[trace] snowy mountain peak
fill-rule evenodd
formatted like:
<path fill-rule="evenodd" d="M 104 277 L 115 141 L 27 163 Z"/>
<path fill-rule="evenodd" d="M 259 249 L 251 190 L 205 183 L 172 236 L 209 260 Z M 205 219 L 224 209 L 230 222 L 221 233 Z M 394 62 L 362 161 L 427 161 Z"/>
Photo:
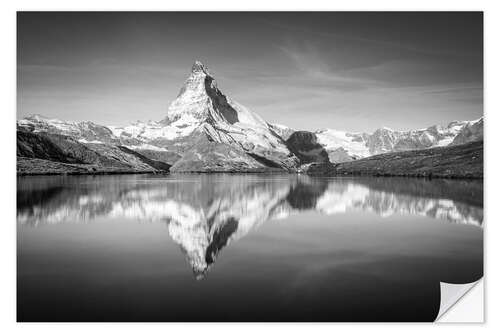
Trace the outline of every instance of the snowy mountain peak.
<path fill-rule="evenodd" d="M 51 120 L 51 119 L 47 117 L 40 114 L 33 114 L 23 118 L 29 120 L 42 121 L 46 121 Z"/>
<path fill-rule="evenodd" d="M 382 127 L 381 127 L 377 129 L 373 132 L 374 134 L 377 133 L 384 133 L 389 134 L 395 132 L 397 132 L 388 127 L 384 126 Z"/>
<path fill-rule="evenodd" d="M 180 91 L 178 97 L 170 104 L 164 124 L 179 126 L 206 123 L 220 127 L 227 125 L 231 125 L 238 123 L 267 128 L 266 122 L 256 114 L 245 108 L 233 101 L 218 88 L 215 80 L 208 71 L 207 67 L 197 60 L 193 65 L 191 73 Z"/>
<path fill-rule="evenodd" d="M 201 72 L 207 74 L 205 75 L 210 75 L 210 74 L 207 67 L 201 62 L 197 60 L 193 64 L 191 72 L 194 73 L 196 73 Z"/>
<path fill-rule="evenodd" d="M 199 123 L 208 119 L 208 107 L 210 104 L 210 99 L 207 90 L 209 83 L 214 81 L 207 69 L 201 62 L 195 61 L 190 74 L 181 89 L 176 99 L 171 104 L 167 112 L 167 117 L 163 122 L 167 124 L 179 121 L 183 124 L 188 124 Z"/>

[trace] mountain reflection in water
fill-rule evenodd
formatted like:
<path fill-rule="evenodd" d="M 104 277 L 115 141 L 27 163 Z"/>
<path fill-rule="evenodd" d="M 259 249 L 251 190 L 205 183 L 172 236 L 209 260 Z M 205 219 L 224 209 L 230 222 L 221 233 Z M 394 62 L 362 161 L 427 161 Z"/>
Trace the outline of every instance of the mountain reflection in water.
<path fill-rule="evenodd" d="M 397 214 L 419 215 L 458 224 L 467 224 L 481 227 L 483 219 L 482 182 L 472 181 L 408 179 L 398 178 L 314 178 L 302 175 L 259 176 L 255 175 L 179 175 L 166 177 L 138 175 L 134 176 L 22 177 L 17 180 L 17 224 L 38 227 L 46 224 L 91 222 L 101 217 L 166 223 L 171 237 L 185 253 L 196 277 L 202 278 L 225 246 L 243 237 L 252 229 L 269 220 L 280 219 L 308 210 L 330 215 L 345 213 L 349 211 L 361 211 L 386 216 Z"/>

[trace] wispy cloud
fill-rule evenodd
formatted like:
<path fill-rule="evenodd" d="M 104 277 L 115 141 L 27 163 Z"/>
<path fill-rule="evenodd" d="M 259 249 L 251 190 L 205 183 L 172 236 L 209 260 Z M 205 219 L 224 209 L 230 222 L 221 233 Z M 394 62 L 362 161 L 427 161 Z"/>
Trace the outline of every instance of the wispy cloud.
<path fill-rule="evenodd" d="M 301 43 L 293 42 L 275 46 L 293 63 L 297 72 L 298 80 L 310 86 L 313 85 L 317 87 L 323 86 L 328 89 L 343 91 L 362 90 L 379 85 L 376 80 L 358 77 L 354 77 L 343 71 L 341 63 L 335 63 L 335 59 L 328 59 L 326 53 L 322 49 L 312 42 L 305 42 Z"/>
<path fill-rule="evenodd" d="M 439 95 L 443 95 L 468 93 L 472 92 L 475 93 L 479 93 L 482 95 L 483 91 L 483 87 L 481 86 L 475 85 L 473 86 L 464 86 L 448 88 L 442 89 L 444 88 L 437 88 L 430 90 L 422 92 L 424 94 Z"/>
<path fill-rule="evenodd" d="M 267 25 L 296 33 L 303 33 L 323 37 L 328 37 L 331 41 L 338 40 L 355 42 L 367 45 L 368 46 L 374 46 L 398 52 L 403 51 L 420 55 L 433 56 L 461 57 L 459 58 L 467 57 L 474 58 L 481 57 L 474 53 L 467 53 L 461 52 L 461 53 L 446 51 L 441 49 L 431 48 L 417 47 L 410 44 L 399 41 L 398 42 L 357 36 L 344 34 L 328 31 L 315 30 L 295 25 L 284 24 L 278 21 L 274 21 L 266 19 L 261 19 L 260 22 Z"/>

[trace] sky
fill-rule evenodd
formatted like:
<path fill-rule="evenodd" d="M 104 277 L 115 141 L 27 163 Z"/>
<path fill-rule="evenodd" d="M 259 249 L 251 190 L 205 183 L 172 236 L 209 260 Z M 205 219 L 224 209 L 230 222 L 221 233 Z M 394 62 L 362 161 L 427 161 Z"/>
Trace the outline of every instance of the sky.
<path fill-rule="evenodd" d="M 103 125 L 125 125 L 137 120 L 162 120 L 186 79 L 195 60 L 200 60 L 207 66 L 224 93 L 272 123 L 284 124 L 297 129 L 314 130 L 325 128 L 370 132 L 383 126 L 399 130 L 422 128 L 436 124 L 446 124 L 454 120 L 470 120 L 479 118 L 483 112 L 483 14 L 479 12 L 242 12 L 102 12 L 18 12 L 17 21 L 17 119 L 33 114 L 73 121 L 90 120 Z"/>

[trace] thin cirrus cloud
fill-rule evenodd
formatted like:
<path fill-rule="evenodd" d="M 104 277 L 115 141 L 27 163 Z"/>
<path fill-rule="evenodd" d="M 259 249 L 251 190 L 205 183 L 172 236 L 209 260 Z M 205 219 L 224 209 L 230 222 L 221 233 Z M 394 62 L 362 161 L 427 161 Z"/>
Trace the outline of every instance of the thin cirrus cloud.
<path fill-rule="evenodd" d="M 332 89 L 345 90 L 349 91 L 354 90 L 361 90 L 365 89 L 369 86 L 373 86 L 377 84 L 376 80 L 360 77 L 349 76 L 349 72 L 338 68 L 338 64 L 334 60 L 327 61 L 324 54 L 315 46 L 311 42 L 306 42 L 302 48 L 292 44 L 278 46 L 278 49 L 282 51 L 284 55 L 292 61 L 295 66 L 297 71 L 296 76 L 298 81 L 306 81 L 309 86 L 324 86 Z"/>

